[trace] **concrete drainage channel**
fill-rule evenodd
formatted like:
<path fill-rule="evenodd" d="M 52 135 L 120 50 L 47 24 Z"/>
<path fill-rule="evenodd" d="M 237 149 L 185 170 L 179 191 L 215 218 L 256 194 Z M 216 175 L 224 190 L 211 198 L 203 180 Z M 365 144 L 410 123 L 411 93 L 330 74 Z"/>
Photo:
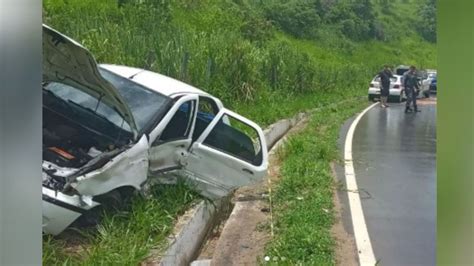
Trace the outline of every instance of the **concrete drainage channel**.
<path fill-rule="evenodd" d="M 170 238 L 170 245 L 166 252 L 162 256 L 160 264 L 165 266 L 178 265 L 191 265 L 195 266 L 206 265 L 211 265 L 211 259 L 194 261 L 198 254 L 202 245 L 206 240 L 213 228 L 221 222 L 230 217 L 226 222 L 224 228 L 234 226 L 231 224 L 239 224 L 234 217 L 241 216 L 242 210 L 249 212 L 258 208 L 250 201 L 237 202 L 233 207 L 231 201 L 231 196 L 213 202 L 209 201 L 202 201 L 188 211 L 180 219 L 176 227 L 177 229 Z M 310 114 L 316 112 L 322 108 L 317 108 L 305 113 L 300 113 L 289 119 L 283 119 L 269 126 L 264 132 L 269 152 L 271 153 L 284 143 L 286 134 L 295 126 L 300 123 L 303 123 Z M 325 108 L 338 105 L 356 99 L 351 99 L 321 107 Z M 221 261 L 221 258 L 215 258 L 220 261 L 212 264 L 228 264 L 229 261 Z M 240 225 L 241 227 L 246 225 Z"/>

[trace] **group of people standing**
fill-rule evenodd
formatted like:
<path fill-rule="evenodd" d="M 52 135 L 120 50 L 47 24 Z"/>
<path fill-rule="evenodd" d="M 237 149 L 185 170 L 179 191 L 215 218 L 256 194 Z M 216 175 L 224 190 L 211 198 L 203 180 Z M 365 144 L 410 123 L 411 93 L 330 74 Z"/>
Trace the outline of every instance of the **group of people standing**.
<path fill-rule="evenodd" d="M 406 98 L 407 96 L 406 104 L 405 113 L 413 112 L 420 112 L 417 106 L 416 99 L 419 93 L 420 89 L 418 81 L 416 74 L 416 67 L 412 65 L 407 72 L 403 73 L 402 83 L 404 87 Z M 387 103 L 389 92 L 390 84 L 391 80 L 390 79 L 394 77 L 390 68 L 389 65 L 384 65 L 384 69 L 377 74 L 380 79 L 381 88 L 381 92 L 380 103 L 382 108 L 390 107 Z M 410 108 L 413 103 L 413 109 Z"/>

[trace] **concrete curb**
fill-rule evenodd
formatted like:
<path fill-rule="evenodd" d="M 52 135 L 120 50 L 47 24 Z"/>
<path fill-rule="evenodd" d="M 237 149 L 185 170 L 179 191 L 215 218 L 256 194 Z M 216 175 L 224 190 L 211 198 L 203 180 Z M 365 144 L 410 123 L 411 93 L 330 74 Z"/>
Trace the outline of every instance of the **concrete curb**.
<path fill-rule="evenodd" d="M 265 138 L 267 143 L 267 147 L 269 151 L 273 148 L 274 144 L 283 136 L 294 126 L 301 120 L 307 116 L 309 114 L 305 113 L 300 113 L 289 119 L 286 119 L 280 120 L 273 124 L 268 127 L 264 131 Z"/>
<path fill-rule="evenodd" d="M 199 251 L 202 243 L 218 219 L 220 210 L 224 207 L 230 204 L 230 196 L 217 202 L 202 201 L 190 211 L 190 217 L 184 221 L 185 224 L 177 234 L 173 237 L 169 247 L 163 256 L 160 265 L 166 266 L 170 265 L 190 265 Z M 309 115 L 321 109 L 322 108 L 316 108 L 306 112 L 297 114 L 291 118 L 280 120 L 264 129 L 264 133 L 267 145 L 267 149 L 271 152 L 274 147 L 280 146 L 284 141 L 284 137 L 289 130 Z M 323 108 L 338 105 L 355 99 L 350 99 L 322 107 Z M 204 265 L 210 261 L 203 261 Z M 278 145 L 274 145 L 278 142 Z"/>
<path fill-rule="evenodd" d="M 180 231 L 172 241 L 171 245 L 163 256 L 160 265 L 166 266 L 183 265 L 188 265 L 192 260 L 200 248 L 202 242 L 211 228 L 217 215 L 216 216 L 217 211 L 222 204 L 222 202 L 217 202 L 214 204 L 208 201 L 201 201 L 198 205 L 193 208 L 189 217 Z"/>

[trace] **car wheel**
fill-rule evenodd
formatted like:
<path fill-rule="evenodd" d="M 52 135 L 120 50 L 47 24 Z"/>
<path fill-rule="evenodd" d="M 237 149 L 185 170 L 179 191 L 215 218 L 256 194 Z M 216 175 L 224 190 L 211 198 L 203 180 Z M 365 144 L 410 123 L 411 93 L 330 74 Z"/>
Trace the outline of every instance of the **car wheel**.
<path fill-rule="evenodd" d="M 101 205 L 95 207 L 89 210 L 77 219 L 74 224 L 80 227 L 90 227 L 95 226 L 101 222 L 105 213 L 118 210 L 123 206 L 124 202 L 121 194 L 118 190 L 114 190 L 104 194 L 94 197 L 94 201 L 99 202 Z"/>
<path fill-rule="evenodd" d="M 368 95 L 368 100 L 374 102 L 375 102 L 375 99 L 373 95 Z"/>

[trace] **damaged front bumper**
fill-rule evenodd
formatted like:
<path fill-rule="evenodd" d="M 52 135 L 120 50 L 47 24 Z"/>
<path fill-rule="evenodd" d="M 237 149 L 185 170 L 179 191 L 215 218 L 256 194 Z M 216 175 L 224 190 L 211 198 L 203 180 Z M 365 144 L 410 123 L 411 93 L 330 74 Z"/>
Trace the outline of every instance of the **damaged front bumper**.
<path fill-rule="evenodd" d="M 79 217 L 89 210 L 99 205 L 99 203 L 93 201 L 91 197 L 76 195 L 71 196 L 48 188 L 43 186 L 42 191 L 42 197 L 43 201 L 42 205 L 43 213 L 43 221 L 42 228 L 44 233 L 49 234 L 57 235 L 65 229 Z"/>

